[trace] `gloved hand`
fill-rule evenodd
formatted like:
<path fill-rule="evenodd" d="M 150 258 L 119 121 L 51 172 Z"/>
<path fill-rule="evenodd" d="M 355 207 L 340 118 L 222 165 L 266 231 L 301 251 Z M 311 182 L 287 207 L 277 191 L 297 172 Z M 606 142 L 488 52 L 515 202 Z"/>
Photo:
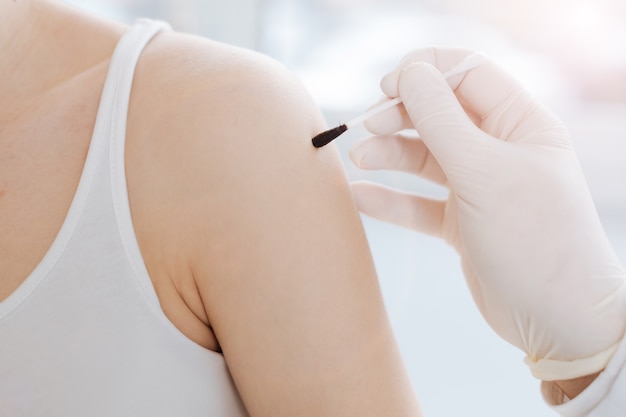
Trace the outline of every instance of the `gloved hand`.
<path fill-rule="evenodd" d="M 463 50 L 426 49 L 416 51 L 406 57 L 399 67 L 382 79 L 382 89 L 387 97 L 401 97 L 404 103 L 369 120 L 366 126 L 375 136 L 357 143 L 351 151 L 351 159 L 361 169 L 383 169 L 405 171 L 448 186 L 450 191 L 447 201 L 435 201 L 364 182 L 353 184 L 353 194 L 360 210 L 370 216 L 441 237 L 455 248 L 461 256 L 463 270 L 475 302 L 487 322 L 501 337 L 526 352 L 526 362 L 535 376 L 544 380 L 564 380 L 595 373 L 605 367 L 626 330 L 626 295 L 625 274 L 605 235 L 566 129 L 559 119 L 535 100 L 517 81 L 489 60 L 477 68 L 445 81 L 441 75 L 472 52 Z M 399 131 L 410 128 L 419 132 L 419 139 L 405 137 Z"/>

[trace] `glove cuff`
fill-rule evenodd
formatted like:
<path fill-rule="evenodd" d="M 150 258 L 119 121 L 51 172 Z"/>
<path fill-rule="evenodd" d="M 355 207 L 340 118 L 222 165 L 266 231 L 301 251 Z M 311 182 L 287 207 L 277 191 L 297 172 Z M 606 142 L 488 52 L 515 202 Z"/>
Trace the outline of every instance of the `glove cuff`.
<path fill-rule="evenodd" d="M 567 380 L 593 374 L 600 371 L 605 368 L 609 361 L 616 351 L 619 345 L 619 342 L 609 348 L 591 357 L 569 361 L 562 361 L 547 359 L 540 359 L 535 361 L 526 355 L 524 361 L 529 367 L 533 376 L 544 381 Z"/>

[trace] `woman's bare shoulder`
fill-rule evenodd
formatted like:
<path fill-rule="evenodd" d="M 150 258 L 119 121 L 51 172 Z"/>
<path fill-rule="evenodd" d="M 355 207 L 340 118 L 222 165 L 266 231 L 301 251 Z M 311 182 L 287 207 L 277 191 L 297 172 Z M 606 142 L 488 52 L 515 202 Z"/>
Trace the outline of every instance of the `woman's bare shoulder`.
<path fill-rule="evenodd" d="M 310 138 L 325 128 L 323 117 L 307 91 L 292 72 L 276 61 L 259 53 L 195 36 L 171 32 L 160 34 L 146 49 L 137 67 L 129 113 L 127 155 L 131 158 L 135 155 L 144 162 L 142 175 L 147 183 L 165 174 L 176 195 L 182 198 L 180 184 L 185 184 L 186 189 L 207 187 L 206 182 L 219 177 L 222 182 L 237 181 L 245 174 L 263 174 L 261 161 L 274 161 L 274 169 L 289 167 L 289 160 L 296 161 L 300 158 L 319 158 L 310 143 Z M 332 155 L 334 167 L 339 168 L 338 160 Z M 317 153 L 328 156 L 332 151 Z M 257 162 L 250 165 L 249 157 Z M 201 170 L 190 175 L 192 169 Z"/>
<path fill-rule="evenodd" d="M 229 148 L 240 146 L 245 150 L 271 148 L 271 142 L 291 137 L 295 138 L 306 131 L 306 136 L 313 136 L 324 128 L 324 122 L 320 112 L 306 90 L 294 74 L 275 60 L 256 52 L 216 42 L 200 37 L 172 32 L 167 32 L 158 36 L 147 48 L 138 64 L 129 117 L 136 122 L 129 133 L 138 138 L 149 136 L 151 147 L 157 142 L 164 146 L 173 146 L 181 151 L 211 145 L 213 152 L 202 157 L 209 158 Z M 261 138 L 248 136 L 250 129 L 259 135 L 268 134 L 263 147 L 258 143 Z M 293 129 L 293 134 L 280 136 L 272 133 Z M 230 161 L 223 169 L 236 165 Z"/>
<path fill-rule="evenodd" d="M 143 102 L 139 103 L 142 110 L 149 108 L 172 122 L 187 122 L 195 116 L 201 116 L 203 124 L 210 121 L 217 125 L 229 123 L 236 119 L 239 125 L 246 122 L 256 124 L 260 121 L 254 118 L 242 119 L 242 116 L 251 116 L 248 112 L 261 112 L 262 116 L 291 109 L 297 114 L 306 111 L 312 129 L 317 130 L 323 123 L 318 110 L 295 75 L 278 62 L 260 53 L 196 36 L 166 31 L 159 36 L 145 49 L 137 69 L 137 82 Z"/>
<path fill-rule="evenodd" d="M 157 36 L 144 51 L 137 67 L 130 106 L 127 134 L 127 178 L 136 228 L 149 231 L 144 240 L 151 246 L 174 241 L 172 234 L 189 243 L 204 238 L 204 244 L 193 243 L 194 250 L 247 226 L 238 211 L 241 206 L 254 205 L 259 211 L 262 205 L 275 205 L 274 211 L 290 210 L 288 205 L 278 206 L 277 194 L 314 194 L 327 192 L 320 184 L 343 184 L 342 192 L 347 196 L 347 189 L 340 161 L 332 146 L 318 150 L 312 147 L 310 139 L 325 128 L 323 117 L 307 91 L 293 73 L 276 61 L 259 53 L 194 36 L 171 32 L 166 32 Z M 286 183 L 285 177 L 303 175 L 310 184 Z M 177 253 L 185 255 L 189 252 L 179 247 Z M 259 199 L 261 189 L 265 190 L 265 197 Z M 181 264 L 187 261 L 180 260 L 169 264 Z M 342 204 L 351 204 L 348 198 Z"/>
<path fill-rule="evenodd" d="M 198 37 L 172 32 L 160 33 L 147 47 L 137 65 L 129 110 L 126 151 L 127 181 L 133 221 L 140 246 L 163 307 L 179 328 L 190 328 L 195 316 L 210 327 L 203 302 L 195 288 L 191 266 L 194 257 L 218 258 L 217 247 L 250 226 L 248 217 L 239 212 L 240 207 L 256 206 L 259 211 L 261 203 L 278 202 L 275 194 L 311 192 L 308 188 L 287 190 L 279 178 L 287 176 L 294 165 L 326 155 L 328 169 L 319 179 L 332 175 L 342 177 L 339 161 L 330 149 L 316 155 L 309 139 L 325 127 L 321 115 L 305 89 L 291 72 L 273 60 L 258 53 Z M 219 269 L 228 259 L 223 257 L 210 265 Z M 200 335 L 204 332 L 196 321 L 193 326 Z M 259 199 L 261 189 L 267 194 Z M 181 294 L 182 301 L 172 295 Z M 289 210 L 284 204 L 279 210 Z M 184 311 L 189 307 L 193 314 Z"/>
<path fill-rule="evenodd" d="M 334 144 L 314 149 L 310 139 L 325 128 L 320 112 L 295 76 L 276 62 L 251 52 L 173 34 L 164 36 L 144 56 L 130 117 L 141 122 L 128 131 L 136 143 L 129 149 L 134 156 L 134 178 L 129 178 L 129 193 L 141 196 L 145 218 L 151 219 L 143 242 L 169 242 L 170 247 L 156 255 L 181 257 L 170 263 L 189 278 L 177 287 L 182 294 L 188 288 L 186 306 L 196 306 L 216 336 L 239 392 L 251 415 L 420 415 L 388 322 L 367 242 Z M 157 235 L 162 223 L 170 223 L 166 235 Z"/>

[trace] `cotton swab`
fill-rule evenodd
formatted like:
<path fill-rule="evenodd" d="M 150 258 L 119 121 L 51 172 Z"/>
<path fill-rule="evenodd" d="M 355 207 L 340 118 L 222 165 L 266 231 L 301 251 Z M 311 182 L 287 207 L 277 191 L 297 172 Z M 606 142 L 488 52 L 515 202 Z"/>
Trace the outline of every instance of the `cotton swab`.
<path fill-rule="evenodd" d="M 315 136 L 312 140 L 313 146 L 317 148 L 322 147 L 334 140 L 349 129 L 358 125 L 373 116 L 391 108 L 403 102 L 399 96 L 380 105 L 353 119 L 346 123 L 325 131 Z M 453 77 L 464 73 L 480 65 L 485 61 L 482 55 L 475 53 L 465 58 L 454 67 L 442 74 L 444 78 L 449 79 Z"/>

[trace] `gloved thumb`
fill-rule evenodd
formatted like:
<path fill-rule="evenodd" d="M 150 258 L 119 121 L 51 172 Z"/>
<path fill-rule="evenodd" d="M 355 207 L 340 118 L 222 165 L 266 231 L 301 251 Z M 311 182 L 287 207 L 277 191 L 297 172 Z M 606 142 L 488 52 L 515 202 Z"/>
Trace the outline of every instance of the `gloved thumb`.
<path fill-rule="evenodd" d="M 450 164 L 460 163 L 466 152 L 470 150 L 489 137 L 476 126 L 465 112 L 450 86 L 438 69 L 431 65 L 423 62 L 409 64 L 400 74 L 398 84 L 398 91 L 408 115 L 421 138 L 445 171 L 451 168 Z"/>

